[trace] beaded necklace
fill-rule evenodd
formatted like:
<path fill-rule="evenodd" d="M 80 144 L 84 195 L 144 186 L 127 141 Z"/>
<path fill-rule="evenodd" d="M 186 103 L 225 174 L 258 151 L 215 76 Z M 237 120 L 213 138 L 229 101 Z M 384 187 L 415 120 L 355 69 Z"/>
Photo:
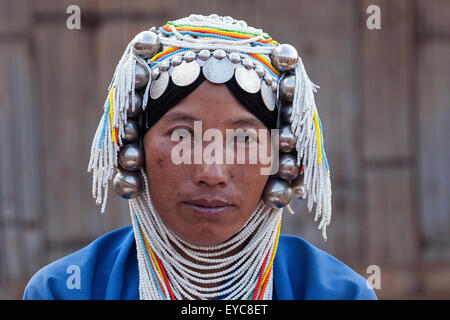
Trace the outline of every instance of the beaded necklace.
<path fill-rule="evenodd" d="M 281 225 L 282 209 L 276 210 L 269 208 L 261 201 L 245 225 L 229 240 L 221 244 L 210 246 L 200 246 L 189 244 L 166 227 L 153 206 L 148 187 L 148 182 L 145 172 L 142 168 L 141 173 L 144 178 L 145 189 L 142 195 L 128 201 L 136 242 L 139 272 L 139 287 L 140 299 L 168 300 L 185 299 L 231 299 L 266 300 L 272 298 L 273 282 L 273 276 L 272 267 L 277 248 Z M 178 253 L 177 249 L 182 251 L 185 257 Z M 238 253 L 231 253 L 234 249 Z"/>

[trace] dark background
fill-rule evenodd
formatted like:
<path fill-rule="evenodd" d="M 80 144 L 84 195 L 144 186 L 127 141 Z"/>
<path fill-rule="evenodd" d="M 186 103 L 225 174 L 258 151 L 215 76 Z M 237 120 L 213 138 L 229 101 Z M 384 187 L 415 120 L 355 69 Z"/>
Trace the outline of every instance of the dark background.
<path fill-rule="evenodd" d="M 257 0 L 171 1 L 116 1 L 0 0 L 0 299 L 21 299 L 26 282 L 38 269 L 52 261 L 79 249 L 106 232 L 130 223 L 127 202 L 110 193 L 106 213 L 102 216 L 91 194 L 91 175 L 87 173 L 91 142 L 103 111 L 102 106 L 116 65 L 128 43 L 138 32 L 193 13 L 231 15 L 267 32 L 277 41 L 294 45 L 303 59 L 311 80 L 321 86 L 316 98 L 324 129 L 326 150 L 332 172 L 333 196 L 333 216 L 326 244 L 322 241 L 312 214 L 306 212 L 304 202 L 295 202 L 296 216 L 285 213 L 283 232 L 298 235 L 337 257 L 366 277 L 368 265 L 378 265 L 381 270 L 381 289 L 375 291 L 380 298 L 412 299 L 450 298 L 450 151 L 449 147 L 450 111 L 450 0 L 392 0 L 388 1 L 328 0 L 300 0 L 278 1 Z M 381 30 L 368 30 L 366 7 L 375 3 L 381 7 Z M 81 7 L 81 30 L 68 30 L 66 9 L 71 3 Z"/>

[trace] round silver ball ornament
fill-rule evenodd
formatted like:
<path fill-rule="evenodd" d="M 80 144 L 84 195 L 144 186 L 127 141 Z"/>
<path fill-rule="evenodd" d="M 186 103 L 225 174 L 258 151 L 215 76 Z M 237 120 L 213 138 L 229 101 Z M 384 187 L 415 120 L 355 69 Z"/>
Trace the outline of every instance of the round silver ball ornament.
<path fill-rule="evenodd" d="M 283 179 L 286 180 L 291 180 L 295 179 L 298 175 L 299 171 L 299 168 L 296 163 L 296 155 L 292 153 L 281 153 L 279 157 L 279 165 L 278 176 Z"/>
<path fill-rule="evenodd" d="M 135 171 L 143 167 L 144 163 L 144 152 L 137 143 L 133 143 L 125 145 L 120 149 L 118 157 L 118 162 L 122 168 L 128 171 Z"/>
<path fill-rule="evenodd" d="M 135 89 L 138 90 L 144 88 L 147 84 L 149 79 L 149 75 L 147 69 L 139 63 L 136 63 L 135 70 Z"/>
<path fill-rule="evenodd" d="M 295 85 L 296 79 L 294 75 L 288 75 L 282 79 L 280 83 L 280 92 L 282 100 L 288 102 L 292 102 L 294 97 L 295 89 Z"/>
<path fill-rule="evenodd" d="M 257 64 L 255 67 L 255 70 L 259 77 L 264 77 L 265 73 L 265 71 L 264 67 L 260 66 L 262 65 Z"/>
<path fill-rule="evenodd" d="M 230 53 L 229 53 L 228 57 L 231 62 L 235 64 L 240 63 L 241 59 L 240 54 L 237 52 L 232 52 Z"/>
<path fill-rule="evenodd" d="M 124 143 L 129 144 L 133 143 L 138 141 L 140 136 L 140 127 L 138 121 L 135 119 L 128 119 L 124 127 L 124 136 L 122 140 Z"/>
<path fill-rule="evenodd" d="M 196 59 L 196 53 L 192 51 L 189 51 L 184 54 L 183 58 L 186 62 L 190 62 Z"/>
<path fill-rule="evenodd" d="M 127 112 L 127 118 L 136 118 L 139 116 L 142 106 L 142 99 L 139 94 L 135 93 L 134 100 L 134 111 L 132 111 L 133 105 L 133 103 L 131 95 L 130 94 L 129 101 L 129 106 Z"/>
<path fill-rule="evenodd" d="M 273 92 L 276 92 L 278 83 L 275 78 L 274 79 L 271 85 L 271 88 Z"/>
<path fill-rule="evenodd" d="M 135 197 L 139 195 L 143 191 L 144 187 L 144 183 L 141 174 L 137 171 L 132 172 L 124 170 L 118 170 L 113 179 L 113 187 L 117 194 L 121 197 L 125 199 L 130 199 Z"/>
<path fill-rule="evenodd" d="M 269 178 L 264 188 L 262 198 L 265 203 L 269 206 L 275 209 L 281 208 L 287 205 L 291 201 L 293 192 L 291 188 L 287 182 L 281 179 L 277 178 Z"/>
<path fill-rule="evenodd" d="M 160 69 L 157 67 L 156 67 L 152 69 L 151 72 L 151 76 L 152 80 L 154 80 L 158 78 L 160 74 Z"/>
<path fill-rule="evenodd" d="M 289 44 L 281 44 L 276 47 L 272 52 L 272 64 L 281 72 L 285 72 L 291 70 L 293 70 L 296 66 L 299 58 L 296 48 Z"/>
<path fill-rule="evenodd" d="M 301 172 L 296 179 L 292 180 L 291 183 L 291 187 L 293 191 L 294 195 L 297 199 L 305 199 L 306 195 L 306 189 L 304 183 L 304 174 L 305 173 Z"/>
<path fill-rule="evenodd" d="M 264 80 L 266 83 L 266 84 L 270 86 L 272 83 L 272 76 L 270 74 L 266 73 L 264 76 Z"/>
<path fill-rule="evenodd" d="M 253 69 L 255 68 L 255 64 L 254 63 L 250 58 L 244 58 L 242 61 L 242 65 L 248 69 Z"/>
<path fill-rule="evenodd" d="M 166 60 L 165 60 L 161 62 L 159 66 L 160 71 L 164 72 L 168 70 L 169 70 L 170 66 L 171 66 L 170 61 Z"/>
<path fill-rule="evenodd" d="M 172 66 L 176 66 L 182 63 L 183 59 L 181 55 L 177 55 L 172 58 L 171 63 Z"/>
<path fill-rule="evenodd" d="M 209 50 L 203 49 L 199 52 L 198 56 L 199 54 L 199 59 L 203 61 L 205 61 L 209 59 L 211 55 L 211 52 Z"/>
<path fill-rule="evenodd" d="M 226 57 L 227 55 L 225 51 L 221 49 L 216 49 L 213 53 L 213 55 L 216 59 L 220 60 Z"/>
<path fill-rule="evenodd" d="M 279 147 L 282 152 L 287 153 L 293 151 L 296 146 L 296 138 L 292 133 L 290 127 L 290 125 L 283 125 L 279 130 Z"/>
<path fill-rule="evenodd" d="M 157 33 L 150 31 L 143 31 L 136 35 L 136 36 L 133 40 L 133 52 L 137 55 L 143 58 L 149 58 L 156 54 L 160 48 L 160 41 Z"/>
<path fill-rule="evenodd" d="M 285 104 L 287 105 L 283 105 L 280 111 L 280 119 L 282 124 L 291 124 L 292 122 L 291 116 L 292 114 L 293 108 L 292 104 Z"/>

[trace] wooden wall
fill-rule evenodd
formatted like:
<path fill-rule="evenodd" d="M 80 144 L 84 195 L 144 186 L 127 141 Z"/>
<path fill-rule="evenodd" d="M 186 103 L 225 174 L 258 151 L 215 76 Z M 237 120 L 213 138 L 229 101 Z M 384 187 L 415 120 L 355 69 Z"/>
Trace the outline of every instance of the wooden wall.
<path fill-rule="evenodd" d="M 376 291 L 380 298 L 450 298 L 450 153 L 448 145 L 450 124 L 450 22 L 450 2 L 443 0 L 314 0 L 284 0 L 172 1 L 104 0 L 78 1 L 36 0 L 0 0 L 0 299 L 20 299 L 26 283 L 37 270 L 52 261 L 80 248 L 107 231 L 129 224 L 128 204 L 110 192 L 106 215 L 100 215 L 91 193 L 91 176 L 86 172 L 92 139 L 102 112 L 103 101 L 116 64 L 129 41 L 138 32 L 193 13 L 230 15 L 263 29 L 279 41 L 293 44 L 302 56 L 311 79 L 321 87 L 316 99 L 324 127 L 326 148 L 332 172 L 333 194 L 333 215 L 328 241 L 324 243 L 302 201 L 295 202 L 296 216 L 285 215 L 283 232 L 296 234 L 334 255 L 367 277 L 366 268 L 373 264 L 381 267 L 381 289 Z M 366 26 L 366 7 L 375 3 L 381 7 L 381 30 L 369 30 Z M 66 7 L 77 3 L 81 9 L 81 30 L 67 30 L 66 25 Z"/>

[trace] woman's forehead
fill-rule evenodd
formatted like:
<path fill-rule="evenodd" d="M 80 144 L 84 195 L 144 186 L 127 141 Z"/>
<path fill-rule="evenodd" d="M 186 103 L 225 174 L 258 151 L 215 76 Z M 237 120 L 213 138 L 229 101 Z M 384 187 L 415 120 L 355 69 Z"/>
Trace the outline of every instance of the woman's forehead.
<path fill-rule="evenodd" d="M 250 112 L 238 101 L 224 84 L 214 84 L 208 81 L 204 81 L 200 86 L 167 112 L 161 119 L 164 121 L 204 121 L 213 120 L 218 123 L 231 126 L 242 125 L 246 124 L 250 126 L 265 128 L 264 123 L 260 121 L 257 117 Z"/>

